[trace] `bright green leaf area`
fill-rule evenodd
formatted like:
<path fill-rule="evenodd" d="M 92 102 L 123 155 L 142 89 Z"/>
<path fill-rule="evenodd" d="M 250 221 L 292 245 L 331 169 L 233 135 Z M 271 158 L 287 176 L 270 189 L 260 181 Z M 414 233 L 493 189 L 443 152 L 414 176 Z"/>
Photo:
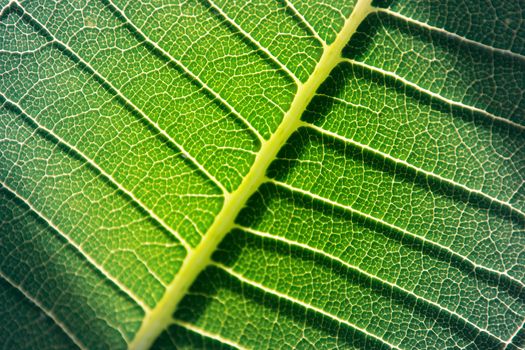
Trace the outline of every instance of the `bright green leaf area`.
<path fill-rule="evenodd" d="M 0 348 L 4 349 L 524 349 L 525 342 L 525 3 L 513 0 L 304 0 L 102 1 L 5 0 L 0 5 Z"/>

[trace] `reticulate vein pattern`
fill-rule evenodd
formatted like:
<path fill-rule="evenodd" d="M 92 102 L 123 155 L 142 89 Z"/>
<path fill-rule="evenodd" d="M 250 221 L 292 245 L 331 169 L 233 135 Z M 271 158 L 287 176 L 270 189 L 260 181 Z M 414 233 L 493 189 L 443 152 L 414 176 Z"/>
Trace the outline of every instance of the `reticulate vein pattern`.
<path fill-rule="evenodd" d="M 290 348 L 407 349 L 519 349 L 525 347 L 525 86 L 525 32 L 522 3 L 504 0 L 486 2 L 417 0 L 287 1 L 142 1 L 112 0 L 92 1 L 19 0 L 0 3 L 0 287 L 1 315 L 0 344 L 3 348 L 262 349 Z"/>

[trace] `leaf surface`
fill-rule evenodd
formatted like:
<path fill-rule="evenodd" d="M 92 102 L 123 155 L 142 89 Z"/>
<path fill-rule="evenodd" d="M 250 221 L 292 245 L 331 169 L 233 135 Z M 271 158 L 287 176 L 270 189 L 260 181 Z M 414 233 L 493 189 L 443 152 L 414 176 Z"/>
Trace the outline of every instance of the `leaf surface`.
<path fill-rule="evenodd" d="M 0 285 L 1 344 L 5 348 L 131 348 L 136 349 L 207 348 L 492 349 L 525 347 L 525 86 L 525 34 L 522 4 L 518 1 L 273 1 L 62 1 L 4 1 L 0 16 Z"/>

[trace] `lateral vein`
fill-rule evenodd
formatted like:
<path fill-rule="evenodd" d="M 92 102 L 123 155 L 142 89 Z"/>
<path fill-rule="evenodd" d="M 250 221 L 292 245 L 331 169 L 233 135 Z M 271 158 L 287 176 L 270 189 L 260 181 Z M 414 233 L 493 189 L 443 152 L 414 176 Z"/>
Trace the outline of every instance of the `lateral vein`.
<path fill-rule="evenodd" d="M 137 32 L 145 42 L 151 45 L 160 53 L 178 66 L 189 76 L 193 79 L 208 92 L 214 96 L 219 101 L 249 129 L 258 140 L 262 143 L 266 140 L 264 138 L 259 132 L 247 119 L 243 116 L 225 99 L 217 92 L 214 90 L 179 60 L 174 57 L 157 43 L 151 39 L 137 26 L 133 23 L 121 9 L 114 4 L 112 0 L 106 0 L 109 6 L 121 16 L 131 28 Z"/>
<path fill-rule="evenodd" d="M 57 38 L 41 23 L 16 0 L 12 1 L 18 7 L 52 39 L 52 42 L 71 54 L 98 80 L 108 86 L 111 93 L 115 95 L 124 102 L 126 106 L 127 106 L 137 113 L 155 130 L 169 141 L 173 145 L 205 175 L 210 180 L 224 193 L 228 193 L 228 192 L 222 183 L 215 178 L 208 170 L 180 144 L 171 137 L 165 130 L 161 128 L 159 124 L 153 120 L 143 111 L 137 106 L 109 81 L 92 67 L 91 64 L 86 61 L 68 45 Z"/>
<path fill-rule="evenodd" d="M 507 124 L 519 130 L 525 130 L 525 125 L 521 125 L 511 120 L 494 114 L 483 109 L 447 98 L 437 93 L 421 87 L 415 83 L 395 73 L 351 59 L 343 58 L 342 61 L 355 66 L 389 77 L 406 85 L 409 86 L 419 92 L 441 101 L 449 105 L 471 111 L 483 115 L 492 120 Z"/>
<path fill-rule="evenodd" d="M 211 7 L 215 9 L 222 17 L 242 34 L 246 38 L 250 41 L 259 49 L 269 58 L 283 70 L 298 86 L 302 83 L 297 76 L 287 67 L 274 55 L 270 51 L 254 38 L 223 11 L 213 0 L 207 0 Z"/>
<path fill-rule="evenodd" d="M 58 326 L 71 341 L 82 350 L 87 349 L 87 347 L 70 331 L 68 327 L 57 318 L 51 310 L 49 310 L 37 300 L 30 295 L 24 288 L 17 284 L 4 274 L 0 270 L 0 278 L 4 279 L 7 283 L 20 292 L 27 299 L 36 306 Z"/>
<path fill-rule="evenodd" d="M 10 8 L 11 7 L 15 4 L 15 0 L 11 0 L 4 6 L 0 9 L 0 17 L 2 17 Z"/>
<path fill-rule="evenodd" d="M 384 13 L 388 15 L 402 20 L 406 22 L 426 29 L 431 31 L 438 32 L 442 34 L 460 41 L 468 44 L 474 46 L 490 51 L 507 55 L 515 57 L 525 61 L 525 56 L 507 49 L 503 49 L 487 45 L 482 43 L 457 34 L 449 31 L 444 28 L 436 27 L 424 22 L 422 22 L 386 8 L 375 8 L 375 12 L 380 13 Z"/>
<path fill-rule="evenodd" d="M 351 207 L 318 195 L 303 189 L 295 187 L 286 183 L 268 177 L 267 182 L 283 188 L 293 193 L 299 193 L 303 195 L 319 201 L 330 206 L 336 207 L 351 213 L 389 228 L 404 235 L 411 237 L 421 242 L 437 248 L 469 264 L 474 269 L 484 270 L 485 271 L 498 276 L 506 278 L 517 284 L 520 288 L 524 288 L 525 284 L 504 271 L 499 271 L 494 269 L 477 263 L 469 258 L 458 253 L 449 247 L 428 239 L 426 237 L 418 235 L 381 219 L 360 211 Z"/>
<path fill-rule="evenodd" d="M 525 320 L 524 318 L 522 322 L 509 338 L 508 340 L 504 342 L 505 344 L 503 350 L 506 350 L 507 349 L 509 345 L 511 345 L 514 340 L 514 339 L 525 326 Z"/>
<path fill-rule="evenodd" d="M 236 225 L 236 228 L 249 233 L 253 235 L 272 240 L 281 242 L 290 246 L 296 247 L 312 253 L 316 255 L 324 257 L 360 274 L 370 279 L 389 286 L 390 288 L 395 289 L 414 298 L 439 309 L 453 316 L 477 330 L 481 333 L 484 333 L 504 344 L 504 340 L 492 333 L 487 329 L 479 326 L 458 313 L 454 311 L 442 306 L 436 302 L 419 295 L 414 292 L 402 287 L 397 284 L 381 278 L 370 273 L 355 265 L 353 265 L 334 255 L 328 253 L 322 250 L 300 242 L 290 240 L 283 237 L 260 231 L 244 226 Z"/>
<path fill-rule="evenodd" d="M 188 330 L 203 337 L 209 338 L 221 343 L 229 346 L 236 349 L 242 350 L 247 349 L 229 339 L 227 339 L 217 334 L 211 333 L 190 323 L 186 322 L 176 319 L 172 319 L 172 324 L 179 326 Z"/>
<path fill-rule="evenodd" d="M 232 269 L 222 264 L 215 262 L 210 264 L 224 271 L 241 282 L 247 284 L 264 292 L 288 301 L 293 304 L 297 305 L 314 312 L 322 315 L 332 320 L 345 325 L 374 339 L 388 346 L 393 349 L 402 350 L 396 345 L 392 344 L 378 336 L 346 320 L 305 302 L 269 288 L 257 282 L 251 280 L 236 272 Z"/>
<path fill-rule="evenodd" d="M 295 7 L 290 1 L 291 0 L 285 0 L 286 5 L 298 18 L 306 27 L 311 33 L 314 37 L 314 38 L 318 40 L 321 45 L 325 48 L 327 47 L 327 44 L 325 40 L 323 40 L 316 30 L 313 27 L 306 19 Z"/>
<path fill-rule="evenodd" d="M 29 202 L 29 200 L 20 195 L 17 191 L 2 181 L 0 181 L 0 188 L 4 188 L 25 204 L 29 209 L 49 226 L 53 230 L 66 240 L 68 244 L 77 250 L 88 262 L 92 266 L 129 297 L 138 305 L 141 307 L 146 314 L 149 312 L 150 308 L 131 291 L 116 278 L 109 273 L 104 267 L 97 262 L 88 254 L 84 250 L 81 245 L 78 244 L 60 229 L 49 219 L 45 216 Z"/>
<path fill-rule="evenodd" d="M 426 176 L 448 184 L 448 185 L 459 188 L 470 194 L 476 194 L 486 199 L 490 202 L 493 202 L 518 214 L 523 218 L 525 218 L 525 213 L 519 209 L 514 207 L 510 203 L 491 196 L 477 189 L 474 189 L 453 180 L 415 166 L 404 160 L 396 158 L 388 154 L 349 138 L 345 137 L 312 124 L 304 122 L 303 126 L 316 131 L 320 134 L 333 138 L 347 144 L 355 146 L 367 152 L 375 154 L 396 164 L 401 165 L 414 171 L 414 172 L 423 174 Z"/>
<path fill-rule="evenodd" d="M 38 123 L 38 121 L 28 113 L 20 106 L 15 102 L 9 99 L 0 92 L 0 97 L 20 111 L 25 116 L 33 122 L 37 128 L 42 130 L 51 136 L 56 139 L 56 141 L 75 153 L 85 162 L 95 169 L 114 186 L 123 193 L 135 203 L 151 217 L 156 222 L 168 232 L 174 236 L 184 247 L 188 252 L 193 249 L 183 238 L 178 232 L 174 230 L 168 225 L 149 208 L 145 205 L 131 192 L 126 189 L 109 174 L 98 165 L 95 161 L 88 157 L 76 147 L 70 144 L 58 136 L 51 130 Z"/>

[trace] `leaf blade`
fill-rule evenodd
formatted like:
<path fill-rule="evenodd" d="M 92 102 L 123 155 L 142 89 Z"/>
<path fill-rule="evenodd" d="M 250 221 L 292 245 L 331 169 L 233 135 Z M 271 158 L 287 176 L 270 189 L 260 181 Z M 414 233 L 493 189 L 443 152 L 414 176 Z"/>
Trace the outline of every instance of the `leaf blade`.
<path fill-rule="evenodd" d="M 496 41 L 462 29 L 453 21 L 435 21 L 416 9 L 429 7 L 424 0 L 405 5 L 392 2 L 390 9 L 372 8 L 361 0 L 357 4 L 291 1 L 240 4 L 220 1 L 199 2 L 193 5 L 114 1 L 48 4 L 14 1 L 2 10 L 1 72 L 2 114 L 2 180 L 5 197 L 1 221 L 20 222 L 9 206 L 15 196 L 49 225 L 97 271 L 94 278 L 83 268 L 77 277 L 64 262 L 68 282 L 85 286 L 86 291 L 72 293 L 85 303 L 58 294 L 57 300 L 79 307 L 73 317 L 57 308 L 56 315 L 83 347 L 94 347 L 92 332 L 83 333 L 83 325 L 93 321 L 103 344 L 113 347 L 146 347 L 163 331 L 154 346 L 239 348 L 324 347 L 382 348 L 519 347 L 523 318 L 523 202 L 524 136 L 520 116 L 523 66 L 518 46 Z M 46 306 L 53 301 L 36 286 L 19 282 L 36 268 L 51 274 L 41 279 L 45 288 L 52 288 L 57 267 L 42 268 L 42 261 L 58 261 L 68 255 L 48 249 L 21 269 L 16 266 L 25 259 L 8 253 L 0 271 Z M 4 240 L 17 242 L 22 224 L 9 225 Z M 110 302 L 94 294 L 97 277 Z M 356 30 L 344 52 L 348 58 L 340 61 L 338 55 Z M 445 8 L 466 6 L 470 4 L 447 2 Z M 506 12 L 505 1 L 494 5 Z M 441 16 L 443 7 L 432 8 Z"/>

